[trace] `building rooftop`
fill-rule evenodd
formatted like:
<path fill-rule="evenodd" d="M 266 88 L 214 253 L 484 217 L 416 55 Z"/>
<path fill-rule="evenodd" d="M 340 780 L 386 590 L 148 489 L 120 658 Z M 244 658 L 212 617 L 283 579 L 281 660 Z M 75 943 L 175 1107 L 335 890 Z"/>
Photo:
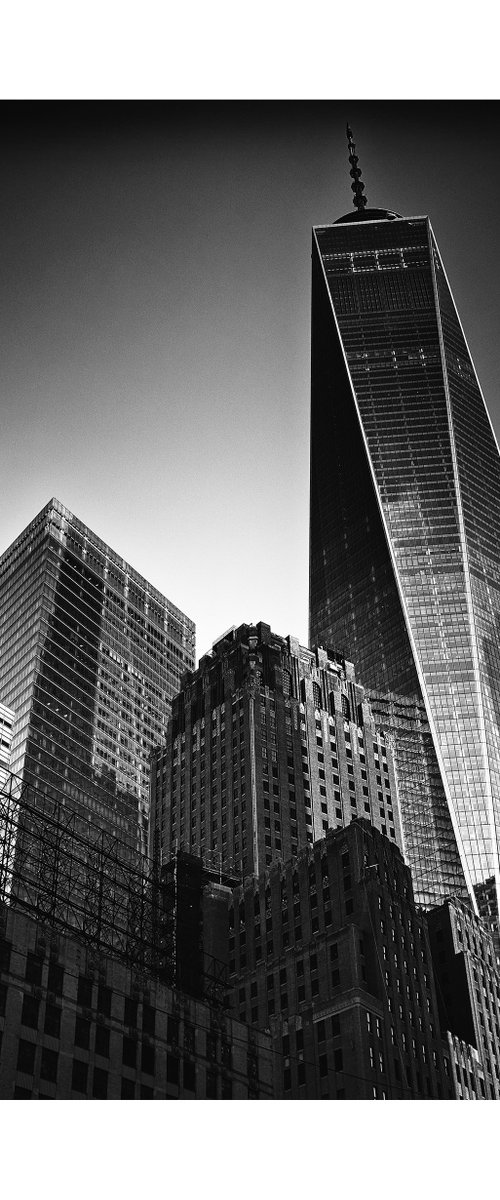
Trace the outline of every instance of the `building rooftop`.
<path fill-rule="evenodd" d="M 339 218 L 334 222 L 335 224 L 342 223 L 356 223 L 360 221 L 373 221 L 401 219 L 401 214 L 388 210 L 376 208 L 366 208 L 355 212 L 350 212 Z"/>

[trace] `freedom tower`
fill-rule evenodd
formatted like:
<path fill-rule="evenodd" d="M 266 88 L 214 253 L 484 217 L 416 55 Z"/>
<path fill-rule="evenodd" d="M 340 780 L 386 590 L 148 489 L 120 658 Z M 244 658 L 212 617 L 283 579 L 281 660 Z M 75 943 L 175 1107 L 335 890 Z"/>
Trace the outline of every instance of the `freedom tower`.
<path fill-rule="evenodd" d="M 351 131 L 347 129 L 355 212 L 313 230 L 310 575 L 310 644 L 333 647 L 353 660 L 358 676 L 392 729 L 399 766 L 404 844 L 420 903 L 432 905 L 450 893 L 467 891 L 485 912 L 485 895 L 498 895 L 500 815 L 500 455 L 429 219 L 368 208 Z"/>

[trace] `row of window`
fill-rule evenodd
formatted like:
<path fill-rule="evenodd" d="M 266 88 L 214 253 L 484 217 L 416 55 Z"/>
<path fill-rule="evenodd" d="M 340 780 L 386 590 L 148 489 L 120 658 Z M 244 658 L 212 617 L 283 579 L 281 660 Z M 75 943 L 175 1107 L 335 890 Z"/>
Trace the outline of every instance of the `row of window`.
<path fill-rule="evenodd" d="M 107 1070 L 97 1066 L 92 1067 L 82 1060 L 73 1057 L 71 1087 L 72 1091 L 97 1099 L 108 1099 L 109 1074 Z M 166 1083 L 194 1093 L 200 1088 L 201 1080 L 194 1063 L 188 1060 L 182 1060 L 167 1054 L 166 1075 Z M 208 1100 L 220 1098 L 225 1099 L 232 1099 L 232 1080 L 226 1076 L 220 1076 L 217 1071 L 207 1070 L 205 1074 L 205 1095 Z M 41 1081 L 57 1084 L 58 1063 L 59 1056 L 57 1052 L 42 1046 L 39 1076 Z M 21 1038 L 18 1045 L 17 1070 L 25 1075 L 34 1075 L 36 1045 Z M 123 1076 L 121 1080 L 121 1099 L 154 1098 L 153 1087 L 140 1083 L 138 1097 L 136 1081 Z M 31 1090 L 16 1085 L 14 1098 L 31 1098 Z"/>

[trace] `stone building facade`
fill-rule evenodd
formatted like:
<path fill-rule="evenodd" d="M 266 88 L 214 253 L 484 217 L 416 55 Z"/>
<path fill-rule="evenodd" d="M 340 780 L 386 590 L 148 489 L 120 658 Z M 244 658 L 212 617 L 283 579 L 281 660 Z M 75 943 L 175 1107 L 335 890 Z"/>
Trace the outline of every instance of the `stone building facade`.
<path fill-rule="evenodd" d="M 151 857 L 166 863 L 178 848 L 200 855 L 245 878 L 261 875 L 274 861 L 288 862 L 332 828 L 343 828 L 355 817 L 366 817 L 393 842 L 403 846 L 391 743 L 376 728 L 364 690 L 356 681 L 353 665 L 329 651 L 304 649 L 293 637 L 281 638 L 262 622 L 254 626 L 243 625 L 225 635 L 201 661 L 197 670 L 184 678 L 182 690 L 175 699 L 164 745 L 153 755 L 151 781 Z"/>
<path fill-rule="evenodd" d="M 448 1048 L 442 1041 L 426 918 L 415 906 L 410 872 L 398 848 L 367 821 L 357 819 L 341 830 L 332 831 L 287 866 L 276 864 L 264 877 L 235 891 L 231 918 L 229 971 L 233 984 L 233 1010 L 241 1019 L 271 1032 L 277 1057 L 283 1056 L 282 1096 L 287 1099 L 454 1099 Z"/>
<path fill-rule="evenodd" d="M 224 1009 L 164 984 L 88 947 L 65 934 L 59 934 L 19 912 L 2 905 L 0 925 L 0 1099 L 183 1099 L 273 1099 L 273 1057 L 269 1036 L 228 1015 Z"/>

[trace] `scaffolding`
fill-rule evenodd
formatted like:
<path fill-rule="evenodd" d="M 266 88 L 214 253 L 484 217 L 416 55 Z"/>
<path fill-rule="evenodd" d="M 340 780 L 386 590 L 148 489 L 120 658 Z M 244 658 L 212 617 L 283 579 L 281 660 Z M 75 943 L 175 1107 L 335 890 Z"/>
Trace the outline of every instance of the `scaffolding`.
<path fill-rule="evenodd" d="M 101 955 L 119 959 L 128 966 L 219 1007 L 225 1007 L 227 992 L 227 966 L 204 951 L 201 897 L 204 888 L 215 881 L 233 887 L 240 879 L 215 870 L 198 858 L 180 853 L 160 872 L 157 865 L 119 840 L 116 836 L 72 808 L 65 794 L 32 780 L 27 781 L 4 768 L 0 772 L 0 903 L 26 913 L 40 924 L 75 938 Z"/>
<path fill-rule="evenodd" d="M 39 922 L 71 935 L 104 954 L 108 954 L 149 973 L 158 973 L 157 882 L 152 864 L 109 832 L 72 810 L 65 795 L 25 780 L 9 771 L 3 771 L 0 777 L 0 900 L 13 908 L 20 909 Z"/>

